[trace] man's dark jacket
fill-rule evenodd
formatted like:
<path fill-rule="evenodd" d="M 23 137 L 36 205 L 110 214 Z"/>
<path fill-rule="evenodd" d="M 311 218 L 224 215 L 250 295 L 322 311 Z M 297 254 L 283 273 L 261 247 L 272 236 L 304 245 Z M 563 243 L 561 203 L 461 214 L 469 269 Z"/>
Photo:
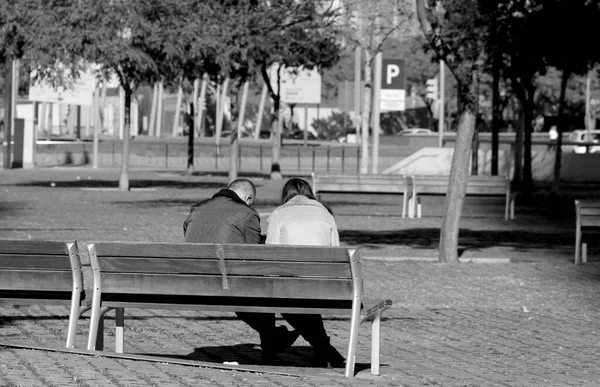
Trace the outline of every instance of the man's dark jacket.
<path fill-rule="evenodd" d="M 254 243 L 260 243 L 261 233 L 260 218 L 257 212 L 240 199 L 234 191 L 227 189 L 223 189 L 217 193 L 210 199 L 198 203 L 193 206 L 183 225 L 185 241 L 199 243 L 233 243 L 237 244 Z"/>

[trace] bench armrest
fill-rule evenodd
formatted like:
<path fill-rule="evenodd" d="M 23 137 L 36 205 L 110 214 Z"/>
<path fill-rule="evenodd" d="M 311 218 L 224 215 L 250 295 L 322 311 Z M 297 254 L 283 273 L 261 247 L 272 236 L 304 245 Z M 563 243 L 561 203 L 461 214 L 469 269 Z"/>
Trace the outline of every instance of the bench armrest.
<path fill-rule="evenodd" d="M 363 315 L 361 318 L 361 324 L 367 321 L 371 321 L 376 317 L 381 315 L 383 312 L 391 307 L 394 301 L 386 299 L 379 302 L 370 308 L 363 311 Z"/>

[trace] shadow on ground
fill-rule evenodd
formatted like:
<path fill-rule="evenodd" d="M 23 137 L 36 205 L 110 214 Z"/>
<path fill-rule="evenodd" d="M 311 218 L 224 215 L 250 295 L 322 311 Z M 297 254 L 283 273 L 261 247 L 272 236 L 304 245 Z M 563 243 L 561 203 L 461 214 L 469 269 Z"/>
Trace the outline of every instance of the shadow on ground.
<path fill-rule="evenodd" d="M 132 179 L 129 183 L 131 188 L 153 188 L 160 187 L 186 189 L 212 189 L 217 190 L 226 187 L 226 183 L 194 181 L 168 180 L 158 180 Z M 54 181 L 54 187 L 59 188 L 118 188 L 119 184 L 118 180 L 82 180 Z M 15 186 L 44 187 L 48 187 L 51 183 L 47 181 L 34 181 L 32 182 L 19 183 Z"/>
<path fill-rule="evenodd" d="M 574 234 L 567 235 L 560 233 L 546 233 L 535 231 L 510 230 L 506 231 L 461 229 L 459 233 L 459 248 L 467 250 L 475 250 L 493 247 L 510 247 L 518 251 L 525 251 L 535 249 L 550 249 L 554 247 L 574 246 Z M 439 247 L 439 238 L 440 232 L 439 228 L 413 228 L 404 230 L 390 231 L 340 230 L 340 240 L 349 245 L 368 245 L 376 248 L 383 245 L 401 245 L 416 248 L 430 249 Z"/>
<path fill-rule="evenodd" d="M 249 343 L 243 343 L 230 346 L 212 346 L 195 348 L 194 351 L 186 355 L 178 355 L 151 353 L 141 353 L 137 355 L 164 357 L 172 359 L 188 360 L 215 363 L 234 362 L 242 365 L 261 366 L 261 350 L 259 344 Z M 317 372 L 324 369 L 311 365 L 311 359 L 315 353 L 311 347 L 307 346 L 295 346 L 286 352 L 278 355 L 276 360 L 272 367 L 285 367 L 314 368 Z M 370 368 L 370 363 L 355 363 L 355 373 L 357 373 Z M 341 366 L 340 370 L 344 370 Z"/>

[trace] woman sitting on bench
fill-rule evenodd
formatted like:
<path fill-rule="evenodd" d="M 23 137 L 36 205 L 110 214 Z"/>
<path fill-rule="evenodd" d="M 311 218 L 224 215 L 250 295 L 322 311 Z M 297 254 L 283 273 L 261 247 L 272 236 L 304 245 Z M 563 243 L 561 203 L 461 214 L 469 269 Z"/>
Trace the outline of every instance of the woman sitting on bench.
<path fill-rule="evenodd" d="M 319 246 L 339 246 L 339 236 L 335 220 L 330 210 L 316 199 L 308 182 L 298 178 L 292 178 L 284 185 L 282 193 L 282 205 L 274 210 L 268 220 L 266 244 L 302 245 Z M 313 365 L 330 368 L 343 366 L 345 359 L 330 343 L 330 339 L 325 330 L 321 315 L 317 314 L 313 315 L 284 313 L 283 318 L 291 324 L 314 349 L 316 353 L 312 361 Z"/>

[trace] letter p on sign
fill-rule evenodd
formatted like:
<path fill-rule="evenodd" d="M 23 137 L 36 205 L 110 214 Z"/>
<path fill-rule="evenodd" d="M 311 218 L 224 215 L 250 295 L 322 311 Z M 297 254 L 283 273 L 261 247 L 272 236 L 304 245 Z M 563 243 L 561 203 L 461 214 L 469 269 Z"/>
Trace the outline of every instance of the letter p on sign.
<path fill-rule="evenodd" d="M 392 83 L 392 79 L 396 77 L 400 74 L 400 68 L 398 65 L 394 64 L 390 64 L 387 66 L 386 73 L 386 84 L 390 84 Z"/>
<path fill-rule="evenodd" d="M 382 73 L 381 88 L 384 89 L 402 90 L 405 89 L 405 61 L 402 59 L 382 59 Z"/>

